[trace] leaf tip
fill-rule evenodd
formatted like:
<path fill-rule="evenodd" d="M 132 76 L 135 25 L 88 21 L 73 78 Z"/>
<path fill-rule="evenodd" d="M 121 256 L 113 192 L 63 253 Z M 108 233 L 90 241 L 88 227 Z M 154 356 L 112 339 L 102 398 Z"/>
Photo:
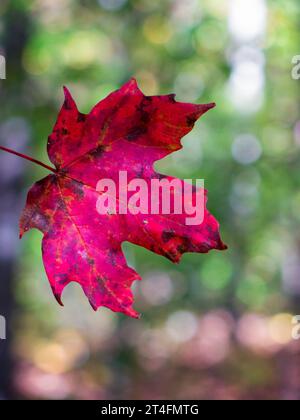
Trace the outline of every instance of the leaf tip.
<path fill-rule="evenodd" d="M 216 107 L 216 103 L 215 102 L 211 102 L 213 103 L 210 103 L 206 105 L 208 109 L 211 109 Z"/>
<path fill-rule="evenodd" d="M 228 248 L 228 246 L 220 240 L 220 248 L 218 249 L 223 250 L 227 250 Z"/>
<path fill-rule="evenodd" d="M 216 244 L 215 249 L 220 251 L 227 250 L 228 248 L 228 247 L 222 240 L 218 229 L 218 237 L 216 241 Z"/>
<path fill-rule="evenodd" d="M 53 292 L 54 294 L 54 296 L 56 300 L 60 306 L 64 307 L 64 305 L 61 299 L 61 295 L 58 293 Z"/>
<path fill-rule="evenodd" d="M 19 239 L 21 240 L 26 232 L 28 231 L 28 228 L 27 228 L 20 224 L 19 231 Z"/>
<path fill-rule="evenodd" d="M 123 86 L 123 88 L 125 91 L 133 93 L 140 92 L 140 90 L 137 81 L 135 77 L 131 77 Z"/>
<path fill-rule="evenodd" d="M 96 312 L 98 308 L 97 305 L 96 305 L 91 301 L 93 300 L 89 300 L 89 302 L 93 310 Z"/>
<path fill-rule="evenodd" d="M 133 86 L 137 86 L 138 85 L 137 81 L 135 77 L 131 77 L 128 83 L 129 84 Z"/>
<path fill-rule="evenodd" d="M 64 85 L 63 88 L 63 90 L 65 98 L 66 99 L 69 97 L 71 97 L 71 94 L 68 88 Z"/>
<path fill-rule="evenodd" d="M 200 110 L 202 114 L 203 114 L 216 107 L 216 103 L 214 102 L 211 103 L 200 105 Z"/>
<path fill-rule="evenodd" d="M 125 312 L 125 314 L 135 319 L 141 319 L 141 317 L 142 315 L 133 309 L 131 308 L 127 311 L 129 312 Z"/>
<path fill-rule="evenodd" d="M 64 96 L 65 98 L 64 103 L 64 107 L 67 109 L 73 109 L 77 110 L 77 106 L 69 90 L 66 86 L 63 86 Z"/>

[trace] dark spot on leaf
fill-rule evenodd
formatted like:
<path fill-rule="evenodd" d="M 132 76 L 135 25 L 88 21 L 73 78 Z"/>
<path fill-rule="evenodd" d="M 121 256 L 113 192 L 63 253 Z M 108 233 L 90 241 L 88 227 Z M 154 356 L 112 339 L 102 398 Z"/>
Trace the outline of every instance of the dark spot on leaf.
<path fill-rule="evenodd" d="M 143 110 L 142 112 L 141 110 L 141 115 L 140 117 L 141 121 L 145 124 L 149 123 L 150 119 L 150 114 L 147 112 Z"/>
<path fill-rule="evenodd" d="M 78 123 L 83 122 L 86 120 L 86 115 L 81 113 L 79 113 L 77 120 Z"/>
<path fill-rule="evenodd" d="M 144 168 L 142 165 L 136 173 L 136 177 L 139 178 L 143 178 L 144 172 Z"/>
<path fill-rule="evenodd" d="M 72 110 L 71 104 L 70 104 L 68 100 L 65 100 L 64 105 L 63 103 L 63 108 L 66 110 Z"/>
<path fill-rule="evenodd" d="M 32 222 L 42 231 L 47 231 L 47 230 L 51 224 L 50 223 L 50 218 L 46 215 L 42 213 L 40 209 L 39 209 L 33 213 L 32 218 Z"/>
<path fill-rule="evenodd" d="M 56 280 L 58 284 L 62 285 L 66 285 L 64 284 L 68 283 L 68 275 L 66 273 L 62 273 L 60 274 L 56 274 L 55 276 L 55 280 Z"/>
<path fill-rule="evenodd" d="M 164 243 L 166 243 L 170 241 L 171 239 L 175 237 L 175 232 L 172 230 L 164 230 L 162 234 L 162 239 Z"/>
<path fill-rule="evenodd" d="M 186 118 L 186 122 L 188 127 L 193 127 L 193 126 L 195 123 L 197 119 L 195 116 L 189 115 L 191 116 L 187 116 Z"/>
<path fill-rule="evenodd" d="M 108 253 L 108 258 L 110 263 L 114 266 L 116 265 L 116 257 L 117 251 L 113 250 L 115 249 L 110 249 Z"/>
<path fill-rule="evenodd" d="M 91 258 L 88 258 L 87 260 L 89 265 L 92 266 L 96 265 L 95 264 L 95 260 Z"/>
<path fill-rule="evenodd" d="M 93 157 L 98 157 L 98 158 L 102 156 L 102 155 L 105 151 L 106 149 L 104 145 L 100 145 L 89 154 Z"/>
<path fill-rule="evenodd" d="M 139 127 L 135 127 L 127 134 L 126 139 L 129 141 L 134 141 L 139 139 L 139 137 L 140 137 L 147 133 L 147 127 L 145 126 L 141 126 Z"/>
<path fill-rule="evenodd" d="M 97 276 L 96 279 L 96 281 L 102 289 L 103 289 L 105 281 L 106 280 L 104 276 L 103 278 L 99 276 Z"/>
<path fill-rule="evenodd" d="M 72 184 L 71 188 L 74 193 L 78 199 L 80 199 L 84 198 L 84 188 L 83 184 L 82 184 L 78 182 L 74 181 Z"/>
<path fill-rule="evenodd" d="M 164 253 L 165 257 L 169 259 L 169 260 L 173 262 L 177 260 L 178 258 L 178 254 L 177 252 L 173 250 L 169 250 L 169 251 Z"/>
<path fill-rule="evenodd" d="M 156 252 L 156 249 L 154 245 L 152 244 L 150 245 L 150 249 L 152 252 Z"/>
<path fill-rule="evenodd" d="M 175 94 L 171 94 L 169 95 L 168 96 L 169 102 L 173 103 L 177 102 L 175 100 Z"/>
<path fill-rule="evenodd" d="M 187 251 L 187 249 L 185 245 L 183 244 L 181 244 L 177 246 L 177 251 L 181 254 L 182 254 Z"/>

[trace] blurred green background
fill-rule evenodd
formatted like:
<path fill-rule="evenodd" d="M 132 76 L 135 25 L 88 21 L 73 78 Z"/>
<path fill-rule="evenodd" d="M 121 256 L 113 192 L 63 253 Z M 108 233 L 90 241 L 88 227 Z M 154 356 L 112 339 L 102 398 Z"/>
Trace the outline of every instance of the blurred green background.
<path fill-rule="evenodd" d="M 72 283 L 63 294 L 64 308 L 59 307 L 53 297 L 42 265 L 40 232 L 32 230 L 19 244 L 17 227 L 19 215 L 29 186 L 47 173 L 43 169 L 0 151 L 0 314 L 7 317 L 7 340 L 0 340 L 0 398 L 49 399 L 300 399 L 300 341 L 292 340 L 292 317 L 300 313 L 300 82 L 292 79 L 292 57 L 300 53 L 300 0 L 162 0 L 0 0 L 0 52 L 7 60 L 7 80 L 0 80 L 0 143 L 47 162 L 46 142 L 63 99 L 61 85 L 67 85 L 77 101 L 80 111 L 87 112 L 99 100 L 133 76 L 146 95 L 176 93 L 177 100 L 202 103 L 216 101 L 217 108 L 205 115 L 183 142 L 184 148 L 158 163 L 155 167 L 164 173 L 183 178 L 204 178 L 209 194 L 208 208 L 221 223 L 222 238 L 229 248 L 226 252 L 212 252 L 207 255 L 185 255 L 180 265 L 176 266 L 156 255 L 130 244 L 124 246 L 129 263 L 142 275 L 143 281 L 135 285 L 136 309 L 144 315 L 137 321 L 103 308 L 94 314 L 78 285 Z"/>

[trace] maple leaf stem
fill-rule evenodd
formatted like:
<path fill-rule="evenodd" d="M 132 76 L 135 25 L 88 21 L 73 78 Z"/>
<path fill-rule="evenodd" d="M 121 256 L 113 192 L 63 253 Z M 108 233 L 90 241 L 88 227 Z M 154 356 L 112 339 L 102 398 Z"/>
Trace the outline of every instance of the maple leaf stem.
<path fill-rule="evenodd" d="M 0 150 L 10 153 L 27 160 L 32 162 L 43 167 L 44 168 L 55 173 L 57 173 L 57 171 L 56 169 L 52 167 L 47 165 L 40 161 L 23 154 L 10 149 L 2 146 L 0 146 Z"/>

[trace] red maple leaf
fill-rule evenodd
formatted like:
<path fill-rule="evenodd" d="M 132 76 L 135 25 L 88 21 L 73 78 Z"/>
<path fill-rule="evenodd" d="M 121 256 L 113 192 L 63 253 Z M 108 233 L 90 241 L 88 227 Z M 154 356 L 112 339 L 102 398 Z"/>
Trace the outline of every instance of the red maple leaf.
<path fill-rule="evenodd" d="M 104 178 L 113 179 L 118 186 L 119 171 L 127 171 L 128 181 L 136 178 L 145 180 L 149 184 L 152 179 L 173 179 L 155 172 L 153 168 L 154 162 L 181 148 L 180 139 L 191 131 L 196 120 L 215 104 L 199 105 L 175 102 L 174 95 L 158 96 L 145 96 L 139 89 L 135 80 L 131 80 L 97 104 L 88 115 L 80 113 L 69 91 L 65 88 L 65 100 L 52 133 L 48 141 L 48 155 L 55 168 L 46 167 L 55 172 L 35 184 L 28 193 L 27 202 L 20 221 L 20 237 L 31 228 L 37 228 L 44 234 L 42 244 L 43 262 L 55 297 L 60 304 L 63 290 L 72 281 L 79 283 L 94 309 L 103 306 L 133 317 L 138 317 L 138 313 L 132 308 L 133 296 L 130 288 L 134 280 L 140 279 L 139 275 L 127 264 L 120 245 L 125 241 L 142 246 L 175 262 L 179 261 L 184 252 L 206 253 L 211 249 L 227 249 L 220 238 L 218 221 L 204 208 L 204 221 L 196 226 L 189 226 L 184 223 L 186 214 L 119 214 L 114 212 L 100 215 L 96 208 L 99 192 L 96 187 L 99 180 Z"/>

